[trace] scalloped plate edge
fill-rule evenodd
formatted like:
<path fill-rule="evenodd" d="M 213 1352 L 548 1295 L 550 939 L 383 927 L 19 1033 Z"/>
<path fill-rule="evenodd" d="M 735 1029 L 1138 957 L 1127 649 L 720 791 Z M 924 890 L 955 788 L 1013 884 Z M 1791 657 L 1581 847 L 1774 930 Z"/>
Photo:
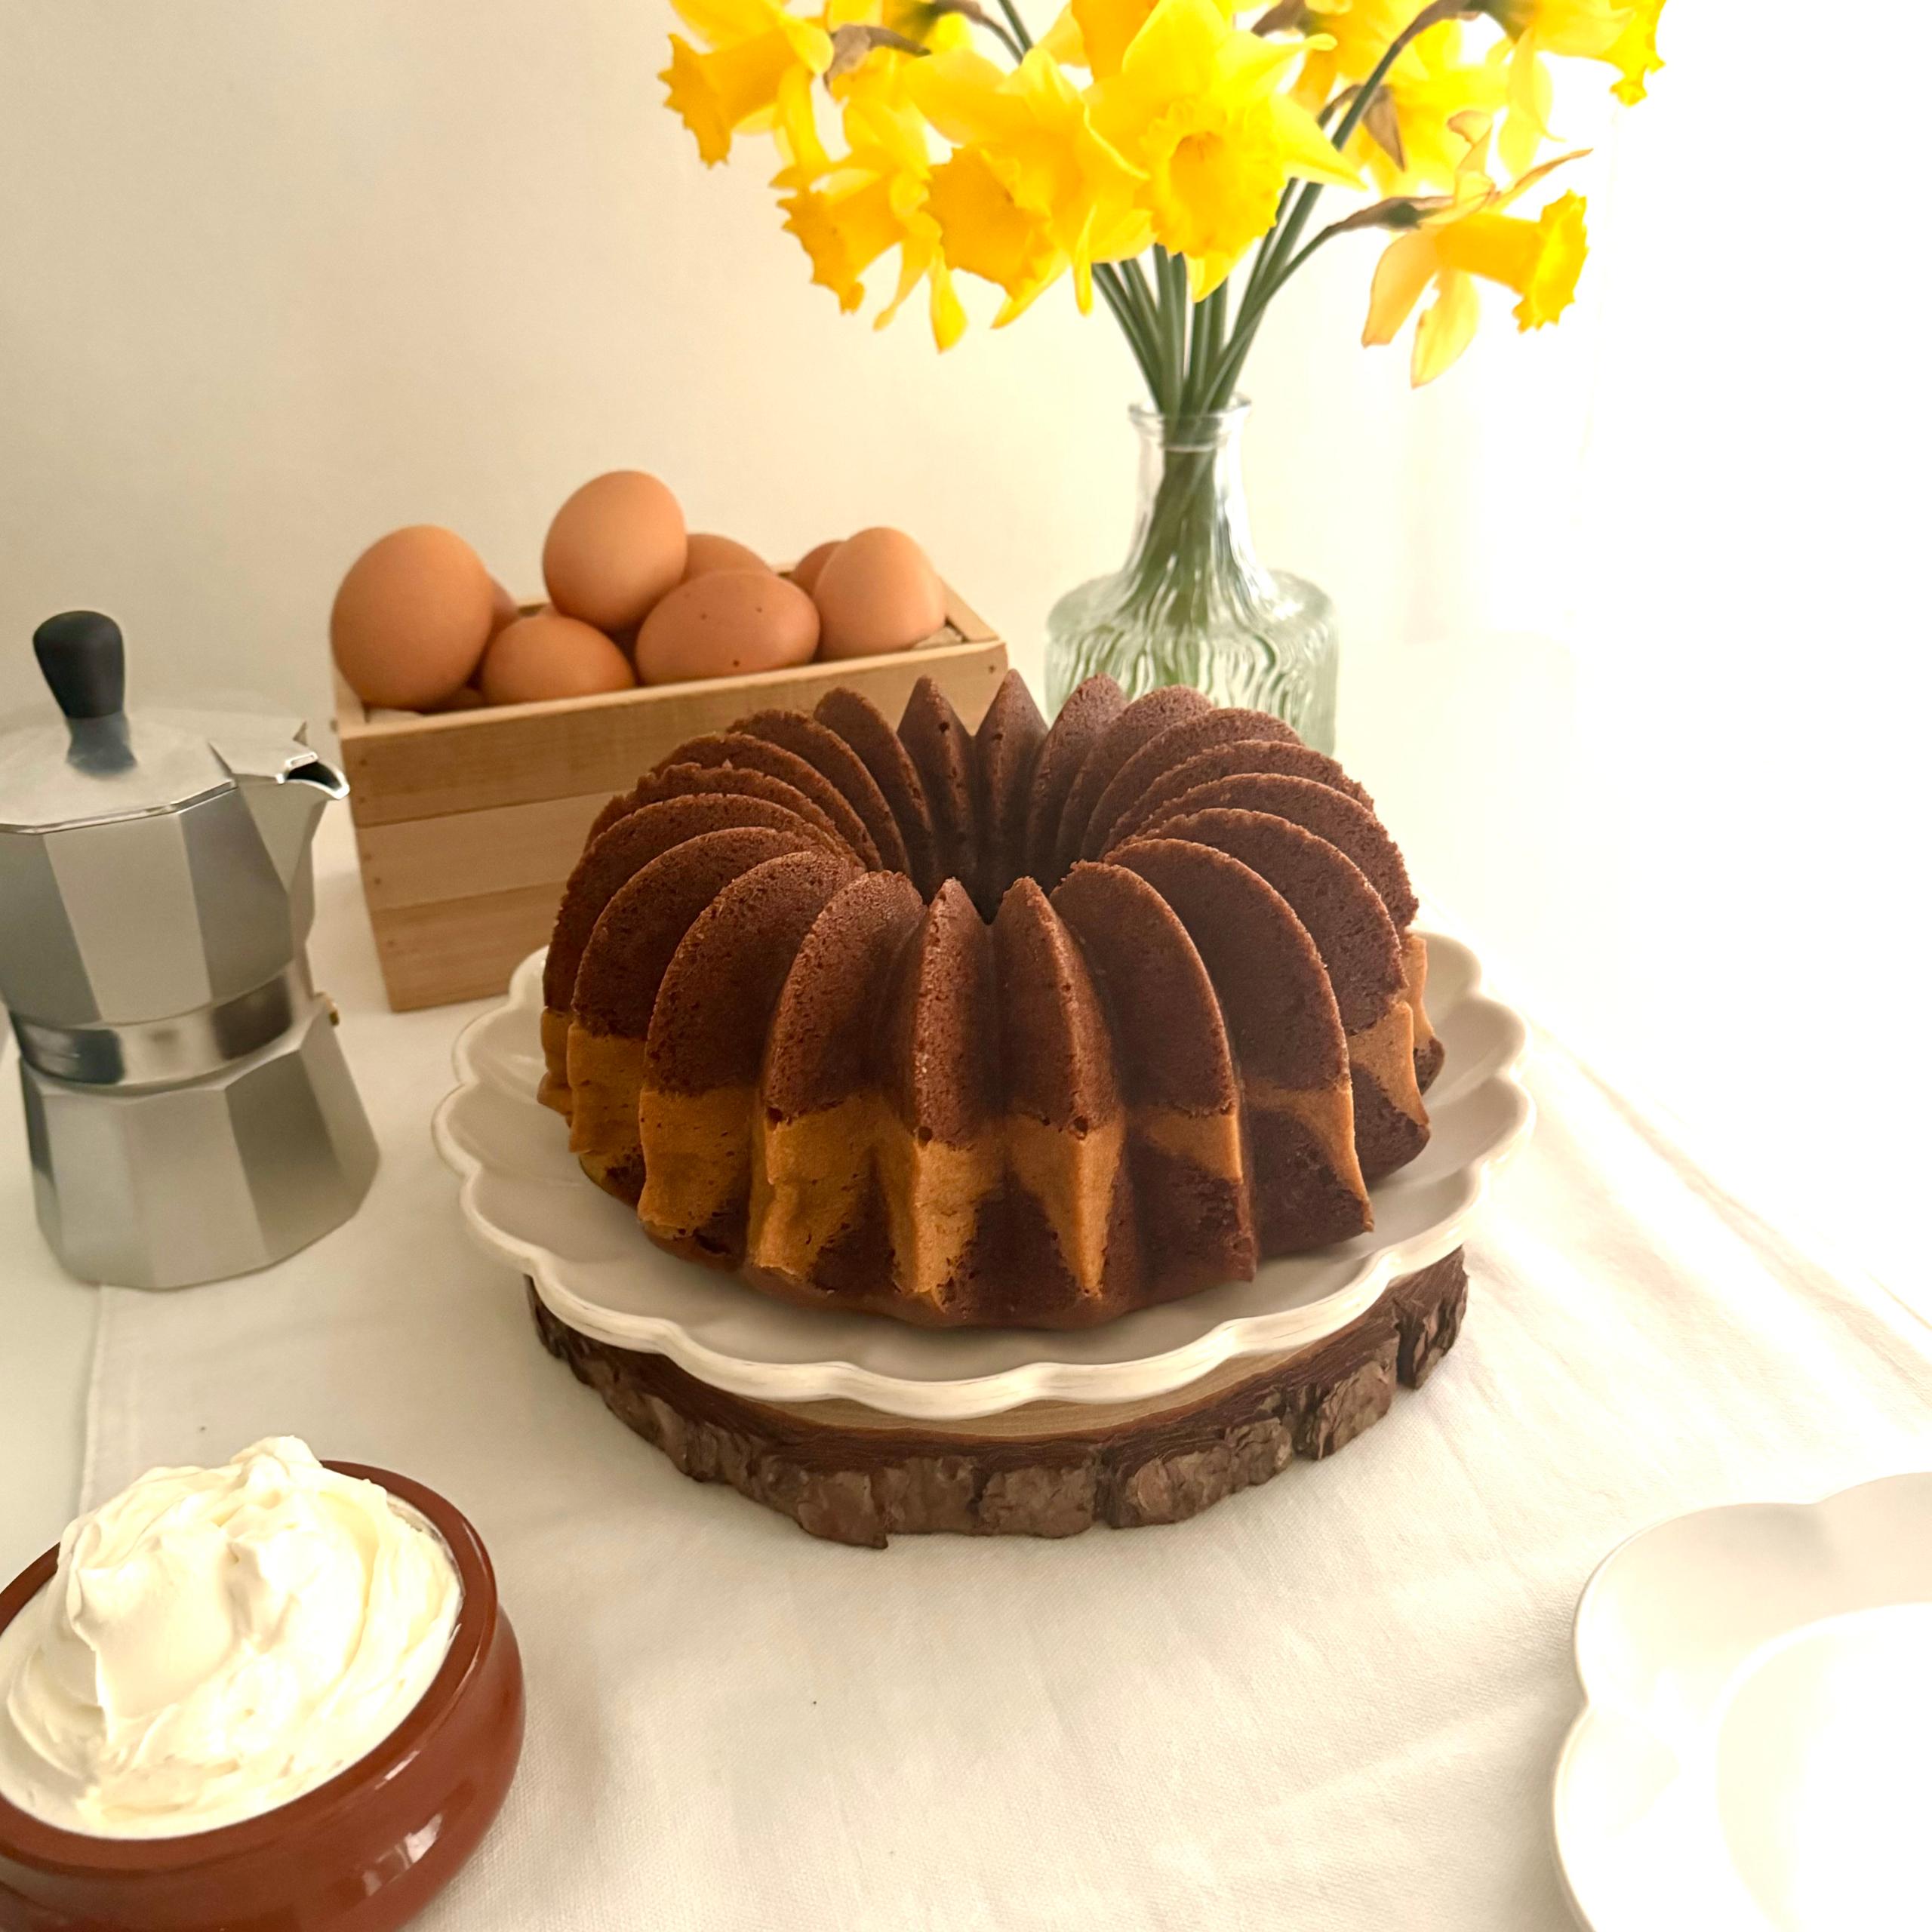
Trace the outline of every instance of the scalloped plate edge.
<path fill-rule="evenodd" d="M 1571 1668 L 1583 1701 L 1555 1756 L 1548 1817 L 1552 1853 L 1564 1899 L 1578 1924 L 1589 1932 L 1649 1932 L 1657 1921 L 1647 1909 L 1655 1901 L 1632 1900 L 1629 1911 L 1614 1906 L 1614 1917 L 1592 1916 L 1579 1889 L 1579 1872 L 1586 1861 L 1573 1845 L 1577 1830 L 1573 1792 L 1595 1753 L 1617 1750 L 1618 1720 L 1591 1690 L 1592 1666 L 1585 1654 L 1590 1631 L 1602 1614 L 1598 1607 L 1617 1571 L 1629 1565 L 1635 1551 L 1663 1535 L 1703 1521 L 1752 1516 L 1778 1520 L 1845 1514 L 1887 1489 L 1932 1491 L 1932 1470 L 1901 1472 L 1857 1484 L 1808 1502 L 1743 1501 L 1684 1512 L 1649 1524 L 1623 1539 L 1599 1561 L 1585 1584 L 1572 1619 Z M 1753 1906 L 1741 1887 L 1709 1903 L 1711 1913 L 1699 1920 L 1700 1932 L 1771 1932 L 1771 1921 Z M 1641 1716 L 1626 1712 L 1622 1730 L 1639 1734 L 1641 1743 L 1659 1743 Z M 1814 1626 L 1802 1620 L 1754 1647 L 1758 1654 Z M 1706 1879 L 1715 1879 L 1719 1867 L 1707 1866 Z"/>
<path fill-rule="evenodd" d="M 1357 1271 L 1315 1303 L 1269 1313 L 1232 1316 L 1181 1346 L 1130 1362 L 1034 1361 L 974 1377 L 914 1380 L 835 1358 L 815 1362 L 759 1363 L 714 1350 L 671 1318 L 638 1315 L 614 1324 L 558 1279 L 553 1254 L 491 1223 L 475 1201 L 484 1164 L 451 1132 L 449 1118 L 469 1088 L 491 1084 L 475 1065 L 472 1040 L 527 993 L 540 967 L 540 950 L 516 968 L 506 1000 L 471 1021 L 459 1036 L 451 1055 L 459 1084 L 437 1107 L 432 1134 L 440 1157 L 458 1176 L 463 1219 L 482 1247 L 529 1277 L 549 1312 L 580 1334 L 618 1346 L 660 1353 L 707 1384 L 746 1397 L 788 1403 L 841 1398 L 910 1420 L 969 1420 L 1046 1399 L 1098 1404 L 1152 1398 L 1186 1386 L 1238 1356 L 1270 1354 L 1317 1342 L 1365 1312 L 1391 1281 L 1429 1266 L 1457 1247 L 1503 1169 L 1526 1142 L 1535 1123 L 1535 1105 L 1521 1076 L 1529 1053 L 1529 1032 L 1518 1015 L 1485 992 L 1480 964 L 1472 950 L 1447 935 L 1425 932 L 1427 946 L 1460 955 L 1469 982 L 1459 1003 L 1477 1003 L 1503 1023 L 1510 1044 L 1484 1080 L 1510 1090 L 1511 1115 L 1484 1148 L 1458 1171 L 1463 1183 L 1459 1203 L 1425 1231 L 1364 1255 Z"/>

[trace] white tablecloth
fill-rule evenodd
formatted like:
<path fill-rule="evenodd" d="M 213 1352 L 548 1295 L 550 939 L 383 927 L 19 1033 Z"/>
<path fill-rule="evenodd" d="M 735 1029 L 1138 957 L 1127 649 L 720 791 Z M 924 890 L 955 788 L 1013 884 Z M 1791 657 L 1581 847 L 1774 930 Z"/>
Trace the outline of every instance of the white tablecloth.
<path fill-rule="evenodd" d="M 463 1009 L 398 1017 L 383 1010 L 342 826 L 325 840 L 316 962 L 346 1011 L 343 1037 L 383 1141 L 383 1169 L 359 1217 L 303 1257 L 260 1276 L 171 1296 L 103 1292 L 91 1395 L 85 1493 L 95 1500 L 153 1463 L 215 1460 L 265 1433 L 299 1432 L 323 1453 L 409 1471 L 448 1494 L 482 1530 L 525 1651 L 531 1712 L 526 1758 L 500 1824 L 425 1925 L 477 1932 L 585 1932 L 590 1927 L 1193 1927 L 1221 1924 L 1511 1932 L 1566 1923 L 1546 1824 L 1552 1759 L 1577 1704 L 1567 1641 L 1576 1597 L 1596 1561 L 1629 1532 L 1682 1509 L 1744 1498 L 1810 1498 L 1885 1472 L 1932 1466 L 1932 1337 L 1877 1290 L 1836 1278 L 1712 1184 L 1547 1039 L 1533 1072 L 1542 1123 L 1468 1251 L 1472 1286 L 1463 1337 L 1429 1383 L 1332 1462 L 1303 1466 L 1183 1526 L 1048 1542 L 905 1539 L 881 1554 L 824 1544 L 724 1489 L 693 1485 L 620 1425 L 536 1343 L 518 1279 L 470 1247 L 427 1131 Z"/>

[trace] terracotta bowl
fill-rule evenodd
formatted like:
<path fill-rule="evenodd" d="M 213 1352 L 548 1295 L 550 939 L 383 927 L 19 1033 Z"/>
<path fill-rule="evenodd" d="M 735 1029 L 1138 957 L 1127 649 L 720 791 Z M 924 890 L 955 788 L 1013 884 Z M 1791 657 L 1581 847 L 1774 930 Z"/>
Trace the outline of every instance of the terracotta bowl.
<path fill-rule="evenodd" d="M 134 1840 L 100 1838 L 49 1826 L 0 1798 L 0 1927 L 26 1932 L 219 1932 L 219 1928 L 274 1927 L 274 1932 L 391 1932 L 414 1915 L 452 1878 L 483 1836 L 506 1795 L 521 1751 L 525 1709 L 522 1669 L 514 1632 L 500 1607 L 491 1563 L 472 1525 L 441 1496 L 411 1480 L 375 1468 L 333 1461 L 326 1466 L 380 1484 L 431 1522 L 451 1549 L 464 1591 L 448 1657 L 417 1707 L 374 1751 L 314 1791 L 251 1820 L 185 1836 Z M 55 1574 L 58 1550 L 49 1550 L 0 1595 L 0 1629 L 10 1623 Z"/>

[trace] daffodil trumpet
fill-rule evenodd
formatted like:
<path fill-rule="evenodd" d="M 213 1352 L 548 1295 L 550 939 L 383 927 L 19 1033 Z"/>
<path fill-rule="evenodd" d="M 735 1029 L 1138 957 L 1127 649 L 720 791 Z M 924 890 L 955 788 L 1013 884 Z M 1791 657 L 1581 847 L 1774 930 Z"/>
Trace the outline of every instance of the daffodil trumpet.
<path fill-rule="evenodd" d="M 1613 69 L 1617 100 L 1641 100 L 1655 72 L 1660 0 L 1070 0 L 1037 43 L 1014 0 L 675 0 L 683 25 L 662 79 L 708 165 L 729 159 L 749 137 L 770 137 L 786 223 L 844 311 L 864 306 L 874 270 L 892 276 L 881 323 L 922 289 L 936 342 L 949 348 L 968 323 L 961 285 L 990 282 L 1002 295 L 992 325 L 1007 327 L 1066 280 L 1084 313 L 1097 294 L 1120 326 L 1156 409 L 1174 420 L 1226 409 L 1270 306 L 1316 252 L 1340 237 L 1378 227 L 1393 235 L 1375 275 L 1364 341 L 1386 343 L 1417 313 L 1411 380 L 1434 380 L 1472 340 L 1487 284 L 1512 291 L 1519 328 L 1552 321 L 1573 297 L 1586 248 L 1586 202 L 1572 189 L 1534 215 L 1504 212 L 1555 165 L 1536 157 L 1551 136 L 1551 60 L 1595 61 Z M 1374 186 L 1381 195 L 1306 237 L 1328 192 Z"/>

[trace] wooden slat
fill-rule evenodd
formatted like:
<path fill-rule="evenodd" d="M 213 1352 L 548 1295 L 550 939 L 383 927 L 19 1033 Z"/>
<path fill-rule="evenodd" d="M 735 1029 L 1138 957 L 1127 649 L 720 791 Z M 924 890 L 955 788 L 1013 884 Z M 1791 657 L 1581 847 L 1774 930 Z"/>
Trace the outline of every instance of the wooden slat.
<path fill-rule="evenodd" d="M 645 688 L 614 694 L 436 715 L 369 718 L 338 679 L 337 728 L 357 823 L 368 826 L 619 789 L 684 739 L 721 728 L 748 711 L 776 704 L 808 711 L 826 691 L 841 684 L 858 688 L 895 718 L 919 675 L 933 675 L 971 725 L 983 715 L 1007 666 L 1005 646 L 949 588 L 947 631 L 909 651 L 881 657 L 824 662 L 748 676 Z"/>
<path fill-rule="evenodd" d="M 580 850 L 584 832 L 601 805 L 687 738 L 722 729 L 749 711 L 775 706 L 808 710 L 835 686 L 857 687 L 896 719 L 919 676 L 932 675 L 971 726 L 982 718 L 1008 666 L 1005 645 L 949 586 L 946 631 L 906 653 L 544 703 L 432 715 L 372 717 L 337 674 L 337 721 L 365 885 L 390 1004 L 401 1010 L 501 993 L 515 965 L 547 940 L 561 886 Z"/>
<path fill-rule="evenodd" d="M 517 964 L 549 940 L 557 906 L 557 889 L 546 886 L 521 888 L 471 899 L 371 912 L 380 961 L 391 1008 L 398 1011 L 503 994 Z"/>
<path fill-rule="evenodd" d="M 335 698 L 335 721 L 339 737 L 346 739 L 368 728 L 369 721 L 366 709 L 332 659 L 331 666 Z"/>
<path fill-rule="evenodd" d="M 601 792 L 564 798 L 358 828 L 358 843 L 365 894 L 372 911 L 468 899 L 525 888 L 546 887 L 555 901 L 580 855 L 589 826 L 611 795 Z"/>
<path fill-rule="evenodd" d="M 962 641 L 887 659 L 813 665 L 758 676 L 630 691 L 603 697 L 475 711 L 371 726 L 343 735 L 343 755 L 358 824 L 370 825 L 622 789 L 680 742 L 722 728 L 750 710 L 775 705 L 809 710 L 827 691 L 844 684 L 860 688 L 895 718 L 919 675 L 932 674 L 971 724 L 983 715 L 1006 667 L 1004 645 Z"/>
<path fill-rule="evenodd" d="M 998 635 L 982 617 L 967 603 L 950 585 L 943 586 L 946 619 L 949 627 L 967 641 L 979 642 L 999 642 Z"/>

